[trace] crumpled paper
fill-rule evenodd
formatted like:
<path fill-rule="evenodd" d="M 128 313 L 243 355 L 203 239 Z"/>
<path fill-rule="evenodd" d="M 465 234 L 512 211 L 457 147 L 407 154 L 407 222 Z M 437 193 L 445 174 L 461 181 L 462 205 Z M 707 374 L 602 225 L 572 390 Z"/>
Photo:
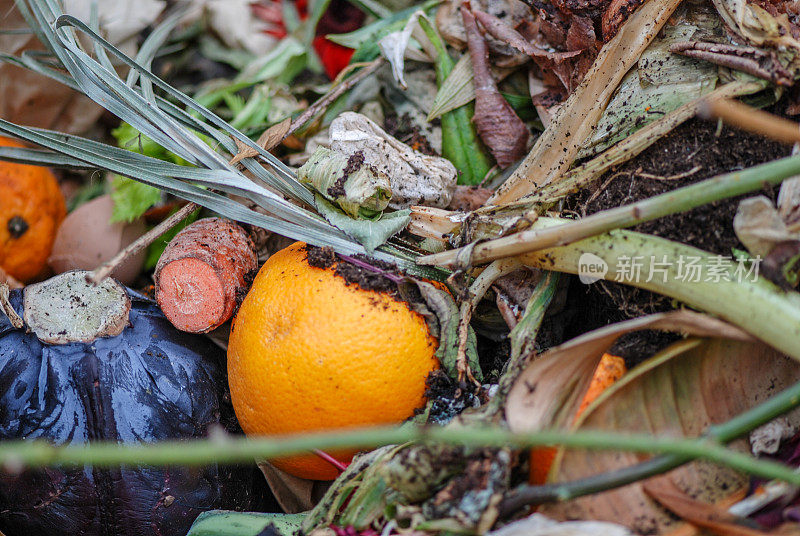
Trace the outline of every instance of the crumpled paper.
<path fill-rule="evenodd" d="M 348 155 L 352 155 L 359 151 L 363 153 L 365 163 L 370 165 L 389 176 L 392 194 L 389 206 L 395 209 L 400 209 L 415 205 L 424 205 L 444 208 L 450 203 L 456 186 L 457 172 L 452 163 L 441 157 L 426 155 L 412 149 L 387 133 L 367 117 L 354 112 L 344 112 L 332 122 L 329 131 L 330 149 Z"/>

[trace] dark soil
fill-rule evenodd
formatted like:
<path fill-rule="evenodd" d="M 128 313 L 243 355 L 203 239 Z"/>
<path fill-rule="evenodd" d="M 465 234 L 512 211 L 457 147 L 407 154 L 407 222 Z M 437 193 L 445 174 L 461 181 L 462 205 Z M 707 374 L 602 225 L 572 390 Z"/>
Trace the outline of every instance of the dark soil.
<path fill-rule="evenodd" d="M 387 262 L 374 259 L 369 259 L 362 255 L 357 255 L 351 258 L 343 258 L 335 253 L 332 249 L 306 246 L 307 261 L 311 266 L 325 269 L 334 267 L 334 273 L 345 280 L 347 285 L 353 284 L 365 290 L 384 292 L 397 298 L 399 294 L 396 281 L 403 276 L 395 265 Z"/>
<path fill-rule="evenodd" d="M 568 209 L 586 215 L 635 202 L 726 172 L 742 169 L 790 155 L 791 148 L 759 136 L 724 127 L 720 131 L 714 121 L 691 120 L 660 140 L 636 158 L 609 172 L 597 182 L 597 190 L 585 190 L 568 199 Z M 586 286 L 575 279 L 570 285 L 568 303 L 572 305 L 564 335 L 568 339 L 601 326 L 656 312 L 672 310 L 679 304 L 668 298 L 635 288 L 605 281 Z M 706 205 L 687 212 L 641 224 L 632 229 L 684 243 L 717 254 L 731 256 L 732 248 L 743 248 L 734 234 L 732 225 L 738 204 L 743 198 L 761 194 L 775 199 L 779 188 L 765 187 L 762 191 Z M 630 367 L 676 339 L 674 335 L 657 332 L 643 332 L 623 337 L 612 350 L 625 358 Z"/>
<path fill-rule="evenodd" d="M 336 198 L 345 196 L 345 185 L 350 175 L 360 170 L 364 163 L 364 155 L 362 151 L 358 151 L 349 156 L 347 163 L 343 172 L 342 176 L 337 179 L 332 186 L 327 189 L 327 192 L 331 197 Z"/>

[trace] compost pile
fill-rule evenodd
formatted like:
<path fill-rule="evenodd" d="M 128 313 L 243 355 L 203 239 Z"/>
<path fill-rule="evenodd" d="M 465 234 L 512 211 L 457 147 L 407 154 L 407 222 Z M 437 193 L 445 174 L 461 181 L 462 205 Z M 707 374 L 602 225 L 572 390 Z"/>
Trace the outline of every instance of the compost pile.
<path fill-rule="evenodd" d="M 576 535 L 605 534 L 794 534 L 800 524 L 800 261 L 800 8 L 793 2 L 734 0 L 216 0 L 113 2 L 0 1 L 0 447 L 0 535 L 389 536 L 407 534 Z"/>

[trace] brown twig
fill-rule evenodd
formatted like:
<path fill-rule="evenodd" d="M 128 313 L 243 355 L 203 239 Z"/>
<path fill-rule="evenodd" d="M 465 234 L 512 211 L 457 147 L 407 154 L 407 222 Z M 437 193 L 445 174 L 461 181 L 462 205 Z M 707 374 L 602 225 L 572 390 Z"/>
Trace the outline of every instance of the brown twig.
<path fill-rule="evenodd" d="M 693 41 L 674 43 L 670 48 L 671 52 L 702 60 L 747 73 L 783 86 L 791 86 L 794 82 L 792 74 L 781 64 L 773 51 L 768 52 L 754 47 L 742 46 Z"/>
<path fill-rule="evenodd" d="M 699 116 L 707 118 L 717 118 L 729 125 L 787 144 L 792 144 L 800 142 L 800 125 L 794 122 L 754 108 L 737 101 L 726 99 L 720 99 L 704 102 L 699 109 Z"/>
<path fill-rule="evenodd" d="M 107 277 L 120 265 L 130 257 L 136 254 L 148 246 L 159 237 L 179 223 L 195 210 L 199 207 L 193 203 L 187 203 L 183 207 L 132 243 L 126 247 L 111 259 L 98 267 L 88 276 L 90 281 L 95 284 L 98 284 Z"/>
<path fill-rule="evenodd" d="M 384 59 L 380 57 L 375 60 L 367 64 L 356 74 L 348 78 L 332 88 L 324 95 L 310 106 L 299 116 L 292 123 L 290 127 L 284 136 L 284 139 L 295 132 L 320 112 L 325 109 L 340 96 L 361 81 L 374 72 L 383 65 Z"/>

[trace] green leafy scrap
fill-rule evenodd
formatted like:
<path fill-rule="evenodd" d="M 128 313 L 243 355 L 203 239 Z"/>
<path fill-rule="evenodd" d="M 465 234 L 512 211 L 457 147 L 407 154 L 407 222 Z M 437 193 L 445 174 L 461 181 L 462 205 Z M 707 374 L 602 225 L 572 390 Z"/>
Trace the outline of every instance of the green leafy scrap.
<path fill-rule="evenodd" d="M 112 188 L 111 197 L 114 203 L 111 219 L 111 223 L 122 222 L 131 222 L 142 216 L 146 211 L 161 200 L 161 190 L 140 182 L 117 175 L 115 175 L 111 181 Z"/>

